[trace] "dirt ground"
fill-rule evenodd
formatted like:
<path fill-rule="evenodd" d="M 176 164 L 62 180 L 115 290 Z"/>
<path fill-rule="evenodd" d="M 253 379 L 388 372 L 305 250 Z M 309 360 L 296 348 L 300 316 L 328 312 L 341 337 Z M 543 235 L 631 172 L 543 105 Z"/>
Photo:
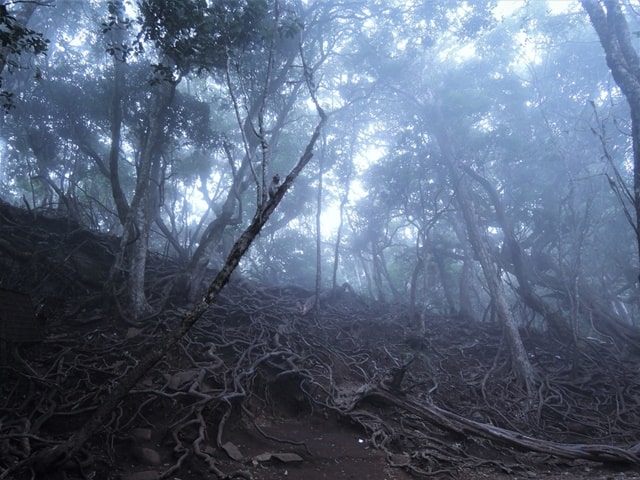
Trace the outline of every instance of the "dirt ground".
<path fill-rule="evenodd" d="M 178 298 L 161 298 L 181 271 L 169 260 L 157 257 L 150 258 L 149 287 L 151 305 L 162 305 L 143 324 L 126 323 L 112 296 L 102 291 L 102 280 L 111 264 L 105 239 L 95 234 L 70 235 L 60 224 L 52 231 L 49 221 L 34 226 L 32 218 L 12 210 L 0 227 L 0 237 L 17 248 L 38 251 L 36 256 L 6 256 L 0 249 L 0 287 L 33 291 L 38 285 L 37 307 L 47 324 L 32 342 L 0 345 L 0 479 L 101 480 L 196 480 L 213 478 L 275 480 L 456 478 L 461 479 L 640 479 L 640 349 L 617 345 L 602 336 L 586 335 L 574 341 L 525 325 L 520 332 L 537 375 L 537 395 L 528 398 L 512 369 L 511 359 L 500 325 L 451 316 L 429 316 L 422 326 L 411 320 L 406 305 L 379 303 L 344 288 L 322 296 L 319 309 L 303 314 L 300 307 L 312 293 L 298 287 L 265 285 L 237 278 L 183 339 L 143 376 L 69 460 L 42 469 L 42 455 L 74 438 L 148 353 L 165 342 L 191 307 Z"/>
<path fill-rule="evenodd" d="M 640 479 L 640 469 L 630 463 L 559 458 L 468 433 L 447 432 L 445 419 L 424 417 L 402 408 L 404 400 L 412 405 L 433 405 L 478 421 L 479 425 L 498 425 L 513 432 L 569 445 L 635 445 L 640 432 L 632 423 L 638 409 L 635 383 L 624 385 L 625 412 L 613 409 L 614 389 L 637 373 L 635 360 L 626 357 L 613 378 L 613 351 L 598 343 L 598 354 L 573 360 L 561 346 L 549 350 L 550 343 L 541 332 L 525 336 L 529 347 L 547 373 L 548 390 L 564 398 L 548 397 L 545 403 L 523 412 L 519 389 L 511 374 L 498 325 L 472 324 L 457 318 L 431 317 L 426 334 L 419 338 L 398 307 L 371 305 L 356 298 L 339 298 L 326 310 L 323 322 L 296 312 L 296 290 L 270 291 L 234 285 L 180 345 L 139 383 L 112 416 L 108 425 L 88 442 L 76 464 L 32 476 L 26 471 L 5 478 L 98 479 L 129 480 L 227 478 L 274 480 L 457 478 L 462 479 Z M 93 320 L 86 324 L 63 322 L 52 328 L 44 343 L 19 349 L 26 363 L 41 377 L 37 382 L 11 370 L 2 390 L 3 425 L 9 425 L 29 416 L 38 433 L 29 446 L 32 452 L 50 442 L 64 440 L 79 429 L 111 387 L 165 330 L 171 330 L 178 311 L 168 313 L 161 321 L 143 328 L 125 327 L 105 320 L 97 308 L 78 313 Z M 397 404 L 364 393 L 377 385 L 387 385 L 399 367 L 406 367 L 400 390 L 393 394 Z M 5 428 L 4 469 L 19 462 L 21 452 L 11 435 L 19 430 Z"/>

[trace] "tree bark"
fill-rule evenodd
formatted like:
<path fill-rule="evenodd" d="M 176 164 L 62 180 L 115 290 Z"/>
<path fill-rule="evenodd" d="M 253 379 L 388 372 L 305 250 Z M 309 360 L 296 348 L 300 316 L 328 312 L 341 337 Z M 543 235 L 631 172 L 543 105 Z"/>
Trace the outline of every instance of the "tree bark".
<path fill-rule="evenodd" d="M 398 396 L 387 390 L 378 388 L 373 388 L 364 391 L 347 414 L 356 412 L 361 402 L 369 402 L 377 404 L 389 404 L 405 412 L 450 432 L 461 435 L 465 438 L 476 436 L 513 448 L 525 451 L 537 452 L 556 457 L 574 460 L 579 459 L 603 463 L 640 465 L 640 458 L 637 446 L 626 448 L 603 444 L 570 444 L 541 440 L 516 432 L 501 428 L 491 424 L 485 424 L 465 418 L 455 413 L 436 406 L 434 403 L 422 401 L 418 403 L 406 398 Z"/>
<path fill-rule="evenodd" d="M 412 325 L 416 325 L 421 335 L 426 333 L 425 315 L 426 305 L 426 298 L 424 299 L 424 303 L 420 312 L 417 309 L 417 303 L 418 283 L 421 270 L 423 274 L 423 297 L 426 297 L 428 291 L 427 286 L 425 262 L 422 256 L 418 253 L 416 262 L 412 271 L 409 295 L 409 318 Z M 421 247 L 418 246 L 418 252 Z"/>
<path fill-rule="evenodd" d="M 340 249 L 342 237 L 342 233 L 344 222 L 344 212 L 345 206 L 348 200 L 348 194 L 349 188 L 347 185 L 347 190 L 343 197 L 341 197 L 339 209 L 339 222 L 336 235 L 336 240 L 334 250 L 332 273 L 332 289 L 335 289 L 337 286 L 337 274 L 339 265 L 340 255 Z"/>
<path fill-rule="evenodd" d="M 457 311 L 454 297 L 454 287 L 452 284 L 451 276 L 447 270 L 447 266 L 445 263 L 445 257 L 436 250 L 434 257 L 441 283 L 443 289 L 447 307 L 446 314 L 453 315 Z"/>
<path fill-rule="evenodd" d="M 473 259 L 473 252 L 464 228 L 457 215 L 452 224 L 455 233 L 461 245 L 462 251 L 462 266 L 461 273 L 459 277 L 459 315 L 463 318 L 471 320 L 476 320 L 476 314 L 471 295 L 474 288 L 473 281 L 474 276 Z"/>
<path fill-rule="evenodd" d="M 320 295 L 322 280 L 322 236 L 321 222 L 322 210 L 323 188 L 324 162 L 325 149 L 326 145 L 326 139 L 322 146 L 322 151 L 318 163 L 318 186 L 316 202 L 316 216 L 315 220 L 316 226 L 316 263 L 315 286 L 315 300 L 314 311 L 315 321 L 318 322 L 320 313 Z"/>

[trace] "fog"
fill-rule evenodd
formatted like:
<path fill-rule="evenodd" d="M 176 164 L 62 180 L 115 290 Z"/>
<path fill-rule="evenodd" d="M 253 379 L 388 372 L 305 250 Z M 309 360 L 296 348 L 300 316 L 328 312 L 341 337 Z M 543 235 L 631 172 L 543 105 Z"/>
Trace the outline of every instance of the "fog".
<path fill-rule="evenodd" d="M 131 328 L 149 325 L 160 311 L 216 303 L 225 284 L 272 293 L 318 325 L 334 302 L 369 303 L 396 310 L 412 336 L 427 336 L 430 319 L 452 318 L 469 325 L 499 325 L 515 377 L 530 402 L 536 395 L 542 375 L 524 330 L 579 349 L 586 338 L 637 353 L 640 261 L 640 72 L 637 9 L 628 1 L 333 1 L 103 1 L 43 0 L 0 4 L 0 102 L 0 201 L 35 220 L 46 218 L 66 221 L 70 231 L 83 231 L 106 249 L 98 251 L 72 239 L 62 261 L 82 264 L 73 274 L 60 275 L 56 285 L 73 293 L 96 272 L 103 301 L 118 306 L 116 316 Z M 38 301 L 66 295 L 45 285 L 52 273 L 30 278 L 11 234 L 5 233 L 0 288 L 29 294 Z M 181 319 L 185 334 L 204 312 L 196 306 L 193 317 Z"/>

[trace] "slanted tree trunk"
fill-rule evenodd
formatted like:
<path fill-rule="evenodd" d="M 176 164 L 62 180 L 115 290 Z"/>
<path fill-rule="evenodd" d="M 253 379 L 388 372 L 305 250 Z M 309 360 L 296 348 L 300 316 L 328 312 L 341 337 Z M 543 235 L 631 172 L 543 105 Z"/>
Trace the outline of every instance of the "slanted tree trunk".
<path fill-rule="evenodd" d="M 530 362 L 514 318 L 507 302 L 501 279 L 489 251 L 488 242 L 477 224 L 472 200 L 469 194 L 471 190 L 466 177 L 459 174 L 459 166 L 456 161 L 456 156 L 451 147 L 453 143 L 446 132 L 441 130 L 437 132 L 437 140 L 450 175 L 455 192 L 457 203 L 465 223 L 470 244 L 481 267 L 500 322 L 505 333 L 511 354 L 514 370 L 526 390 L 529 401 L 533 401 L 535 393 L 535 374 Z"/>
<path fill-rule="evenodd" d="M 581 4 L 588 14 L 592 24 L 597 33 L 606 55 L 606 60 L 614 79 L 626 98 L 630 108 L 633 154 L 633 206 L 635 210 L 635 222 L 632 226 L 635 230 L 638 251 L 640 257 L 640 58 L 633 45 L 628 25 L 619 0 L 581 0 Z"/>
<path fill-rule="evenodd" d="M 462 169 L 480 184 L 487 193 L 493 205 L 499 225 L 503 232 L 505 249 L 509 262 L 513 267 L 508 269 L 515 274 L 518 284 L 517 292 L 528 307 L 543 317 L 557 337 L 564 339 L 573 337 L 569 327 L 551 306 L 535 293 L 532 283 L 530 271 L 525 257 L 516 238 L 512 225 L 507 216 L 499 197 L 498 193 L 488 180 L 469 168 Z"/>
<path fill-rule="evenodd" d="M 460 178 L 453 180 L 457 186 L 456 191 L 457 201 L 466 224 L 470 243 L 480 264 L 493 302 L 507 339 L 511 351 L 514 368 L 520 380 L 525 386 L 529 400 L 534 399 L 535 389 L 535 378 L 534 371 L 530 363 L 514 318 L 507 302 L 500 277 L 490 254 L 486 239 L 482 235 L 476 221 L 471 199 L 467 195 L 468 184 Z"/>
<path fill-rule="evenodd" d="M 302 155 L 273 197 L 260 209 L 256 210 L 252 222 L 234 244 L 222 269 L 210 285 L 201 301 L 196 304 L 191 310 L 182 316 L 180 324 L 176 330 L 150 345 L 145 356 L 139 360 L 135 367 L 128 371 L 114 387 L 89 420 L 64 443 L 42 450 L 29 459 L 29 466 L 33 465 L 37 471 L 48 471 L 71 460 L 88 440 L 101 428 L 105 419 L 143 376 L 150 369 L 190 330 L 217 298 L 242 258 L 294 181 L 313 156 L 313 150 L 327 119 L 323 110 L 317 106 L 320 119 Z"/>

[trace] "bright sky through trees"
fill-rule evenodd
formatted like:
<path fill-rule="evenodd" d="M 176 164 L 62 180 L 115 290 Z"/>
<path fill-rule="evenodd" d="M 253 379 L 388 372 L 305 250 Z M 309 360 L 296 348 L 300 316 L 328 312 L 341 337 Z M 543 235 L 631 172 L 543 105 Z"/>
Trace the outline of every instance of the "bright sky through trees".
<path fill-rule="evenodd" d="M 581 9 L 580 4 L 577 0 L 498 0 L 494 13 L 498 19 L 500 18 L 513 13 L 520 8 L 524 7 L 528 4 L 535 3 L 541 3 L 546 2 L 550 13 L 556 14 L 579 11 Z"/>
<path fill-rule="evenodd" d="M 59 0 L 54 7 L 38 9 L 32 23 L 52 38 L 47 58 L 25 59 L 24 66 L 4 80 L 15 94 L 16 108 L 4 117 L 1 142 L 2 192 L 9 201 L 32 205 L 78 205 L 77 210 L 98 228 L 121 232 L 112 183 L 119 183 L 121 204 L 133 201 L 143 152 L 152 163 L 149 202 L 160 224 L 151 230 L 152 244 L 168 244 L 167 252 L 190 251 L 201 244 L 209 223 L 217 219 L 223 227 L 210 237 L 221 251 L 257 208 L 263 155 L 268 154 L 267 179 L 274 173 L 285 175 L 304 147 L 316 112 L 308 90 L 300 51 L 304 53 L 321 104 L 330 115 L 324 138 L 325 170 L 321 223 L 326 246 L 333 242 L 340 223 L 339 204 L 346 197 L 341 244 L 344 257 L 339 275 L 365 288 L 376 288 L 370 272 L 387 269 L 380 288 L 406 284 L 418 247 L 437 243 L 449 256 L 439 268 L 461 272 L 464 247 L 453 193 L 456 188 L 444 159 L 453 157 L 493 184 L 527 250 L 567 259 L 548 233 L 557 222 L 579 222 L 568 214 L 588 216 L 614 209 L 603 171 L 602 146 L 591 130 L 604 128 L 603 138 L 625 175 L 629 173 L 628 114 L 610 77 L 598 41 L 578 1 L 558 0 L 441 2 L 304 2 L 305 21 L 297 23 L 299 3 L 280 2 L 278 36 L 242 37 L 243 45 L 217 45 L 223 39 L 235 39 L 256 17 L 227 17 L 238 22 L 227 37 L 211 33 L 226 26 L 210 23 L 221 17 L 199 9 L 208 2 L 180 2 L 194 8 L 174 12 L 175 2 L 125 2 L 124 15 L 134 21 L 113 24 L 113 3 L 99 0 L 78 4 Z M 317 197 L 319 150 L 315 156 L 269 222 L 254 265 L 283 264 L 288 272 L 297 271 L 287 262 L 309 263 Z M 161 59 L 185 69 L 163 117 L 154 116 L 156 78 L 162 77 Z M 483 190 L 472 184 L 482 231 L 500 231 Z M 132 51 L 124 67 L 107 53 L 116 36 Z M 567 238 L 597 258 L 596 237 L 605 246 L 604 232 L 594 226 L 590 244 Z M 144 151 L 151 119 L 157 121 L 156 151 Z M 139 22 L 142 4 L 151 9 L 144 35 Z M 116 88 L 121 88 L 121 117 L 113 116 Z M 605 125 L 595 122 L 589 101 L 593 100 Z M 109 177 L 112 162 L 118 166 L 119 180 Z M 587 200 L 599 203 L 586 212 Z M 263 80 L 270 75 L 271 91 Z"/>

